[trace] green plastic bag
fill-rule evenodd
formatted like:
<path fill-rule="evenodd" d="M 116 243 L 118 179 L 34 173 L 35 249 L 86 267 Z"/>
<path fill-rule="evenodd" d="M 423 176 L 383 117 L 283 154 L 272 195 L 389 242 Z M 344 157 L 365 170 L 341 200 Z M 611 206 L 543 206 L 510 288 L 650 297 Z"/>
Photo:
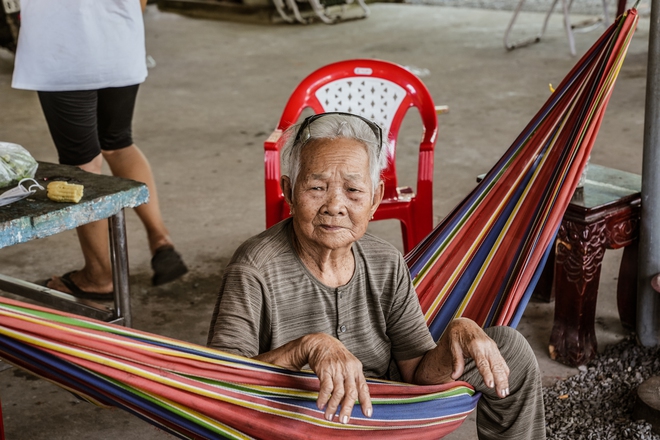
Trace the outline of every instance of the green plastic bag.
<path fill-rule="evenodd" d="M 25 178 L 34 178 L 38 165 L 36 161 L 26 149 L 17 144 L 5 142 L 0 142 L 0 188 L 6 187 L 13 183 Z"/>

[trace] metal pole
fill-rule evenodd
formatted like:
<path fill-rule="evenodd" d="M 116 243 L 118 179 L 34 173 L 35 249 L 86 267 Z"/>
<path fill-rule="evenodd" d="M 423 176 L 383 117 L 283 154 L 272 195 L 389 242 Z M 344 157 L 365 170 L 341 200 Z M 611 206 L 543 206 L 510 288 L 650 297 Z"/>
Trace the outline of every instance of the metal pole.
<path fill-rule="evenodd" d="M 647 77 L 642 178 L 642 209 L 640 227 L 640 237 L 637 309 L 637 332 L 640 343 L 645 346 L 656 346 L 660 341 L 660 294 L 651 287 L 651 279 L 660 272 L 660 0 L 652 0 L 651 9 Z"/>
<path fill-rule="evenodd" d="M 124 209 L 121 209 L 118 213 L 109 218 L 110 245 L 113 275 L 115 310 L 116 316 L 119 320 L 118 323 L 121 323 L 127 327 L 131 327 L 132 321 L 130 302 L 129 278 L 128 273 L 129 268 Z"/>

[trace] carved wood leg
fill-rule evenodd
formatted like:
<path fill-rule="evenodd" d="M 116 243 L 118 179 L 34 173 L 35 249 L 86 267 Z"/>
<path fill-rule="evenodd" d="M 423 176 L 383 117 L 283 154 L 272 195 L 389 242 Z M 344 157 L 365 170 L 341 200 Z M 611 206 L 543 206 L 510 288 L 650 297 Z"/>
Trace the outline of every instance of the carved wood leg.
<path fill-rule="evenodd" d="M 548 303 L 554 301 L 555 297 L 554 287 L 555 257 L 555 245 L 553 245 L 549 255 L 548 256 L 545 266 L 540 276 L 533 294 L 537 298 Z"/>
<path fill-rule="evenodd" d="M 638 254 L 638 241 L 636 238 L 629 246 L 625 247 L 623 253 L 619 271 L 619 275 L 617 285 L 617 306 L 622 326 L 627 330 L 634 331 L 636 327 L 637 284 Z"/>
<path fill-rule="evenodd" d="M 606 244 L 606 222 L 600 222 L 589 225 L 563 220 L 557 239 L 555 274 L 555 316 L 549 349 L 551 358 L 572 366 L 584 365 L 597 354 L 597 343 L 594 326 L 596 304 L 601 266 Z"/>

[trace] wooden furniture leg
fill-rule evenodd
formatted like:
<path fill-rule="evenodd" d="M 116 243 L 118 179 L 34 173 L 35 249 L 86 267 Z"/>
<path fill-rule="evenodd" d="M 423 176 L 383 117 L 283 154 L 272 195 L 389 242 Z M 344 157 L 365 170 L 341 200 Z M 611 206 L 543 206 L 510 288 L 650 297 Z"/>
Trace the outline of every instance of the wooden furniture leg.
<path fill-rule="evenodd" d="M 627 4 L 627 0 L 618 0 L 617 5 L 617 17 L 624 13 L 626 9 Z"/>
<path fill-rule="evenodd" d="M 638 252 L 638 240 L 636 239 L 628 246 L 624 248 L 619 273 L 617 285 L 617 304 L 620 320 L 624 329 L 631 331 L 635 331 L 636 325 L 637 286 Z"/>
<path fill-rule="evenodd" d="M 550 357 L 573 367 L 586 364 L 597 354 L 597 342 L 595 332 L 595 316 L 601 266 L 606 249 L 624 249 L 619 272 L 617 299 L 620 320 L 626 328 L 635 326 L 637 269 L 637 248 L 641 200 L 641 177 L 634 174 L 590 164 L 588 168 L 584 186 L 576 191 L 565 213 L 556 240 L 554 270 L 555 318 L 549 345 Z M 547 283 L 543 287 L 547 296 L 549 288 Z"/>
<path fill-rule="evenodd" d="M 602 262 L 606 246 L 606 221 L 589 224 L 585 224 L 564 220 L 560 228 L 557 239 L 555 273 L 555 317 L 549 346 L 551 358 L 570 365 L 583 365 L 590 361 L 597 353 L 597 344 L 594 325 L 597 294 Z"/>
<path fill-rule="evenodd" d="M 555 246 L 553 245 L 542 272 L 539 278 L 534 292 L 534 296 L 542 301 L 549 303 L 555 301 L 555 289 L 554 285 L 555 269 Z"/>

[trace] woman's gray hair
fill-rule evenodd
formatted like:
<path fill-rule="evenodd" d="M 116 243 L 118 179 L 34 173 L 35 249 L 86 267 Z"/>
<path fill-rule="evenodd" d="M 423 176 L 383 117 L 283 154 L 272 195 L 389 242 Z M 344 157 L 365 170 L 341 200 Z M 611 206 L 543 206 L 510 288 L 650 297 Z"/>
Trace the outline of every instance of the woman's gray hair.
<path fill-rule="evenodd" d="M 282 157 L 283 175 L 288 176 L 291 182 L 291 188 L 295 187 L 295 183 L 300 171 L 300 159 L 304 146 L 317 139 L 331 139 L 344 138 L 356 140 L 364 145 L 368 154 L 370 175 L 372 183 L 372 192 L 375 193 L 380 181 L 381 172 L 387 167 L 387 145 L 380 145 L 372 128 L 362 119 L 348 115 L 334 114 L 328 114 L 311 122 L 300 136 L 296 136 L 302 124 L 300 123 L 292 126 L 284 132 L 281 142 L 283 142 Z"/>

